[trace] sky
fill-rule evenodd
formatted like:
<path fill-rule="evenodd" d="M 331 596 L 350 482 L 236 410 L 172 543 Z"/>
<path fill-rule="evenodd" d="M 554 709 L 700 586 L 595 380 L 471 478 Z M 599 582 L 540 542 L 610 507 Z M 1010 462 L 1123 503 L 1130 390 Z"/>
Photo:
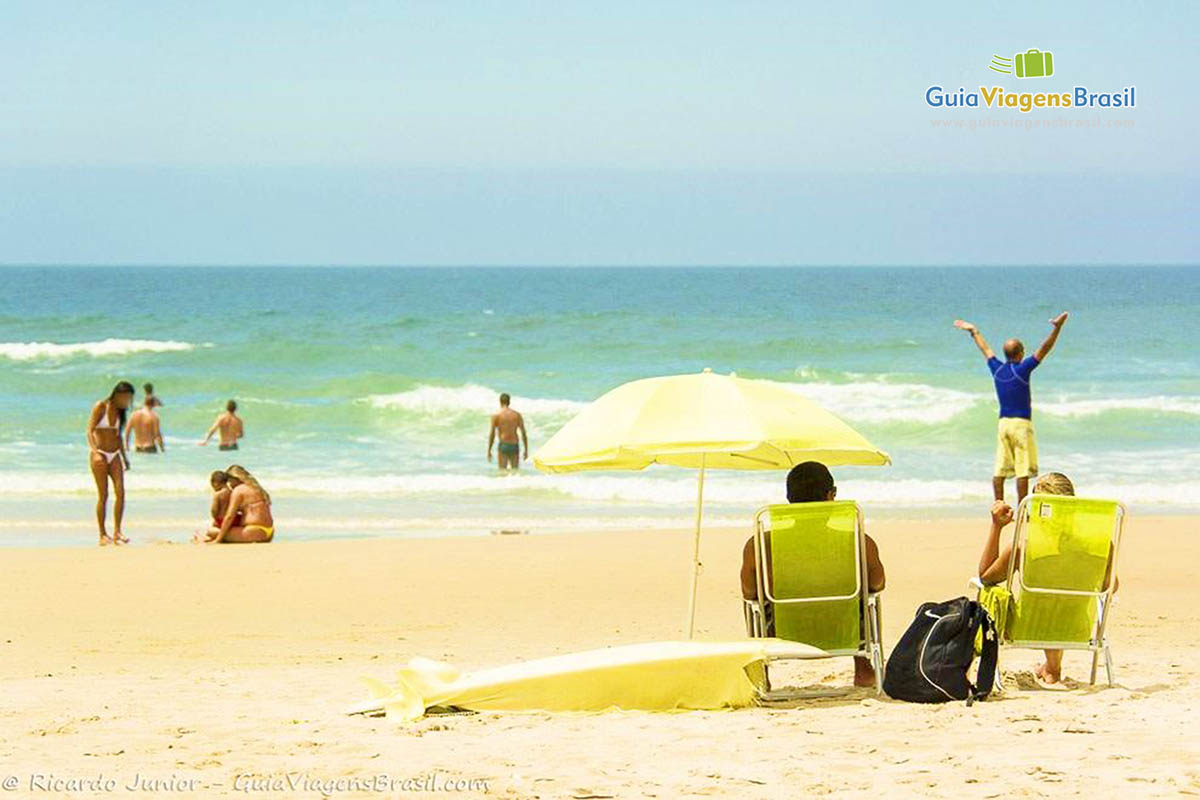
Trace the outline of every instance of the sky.
<path fill-rule="evenodd" d="M 1199 262 L 1196 76 L 1200 74 L 1200 6 L 1164 2 L 1136 10 L 1122 3 L 1001 4 L 780 3 L 281 2 L 252 3 L 6 2 L 0 10 L 0 263 L 193 264 L 1066 264 Z M 934 109 L 924 99 L 933 84 L 951 90 L 998 86 L 1013 92 L 1113 92 L 1137 86 L 1133 109 Z M 1024 80 L 987 69 L 993 54 L 1008 57 L 1034 47 L 1054 53 L 1055 75 Z"/>

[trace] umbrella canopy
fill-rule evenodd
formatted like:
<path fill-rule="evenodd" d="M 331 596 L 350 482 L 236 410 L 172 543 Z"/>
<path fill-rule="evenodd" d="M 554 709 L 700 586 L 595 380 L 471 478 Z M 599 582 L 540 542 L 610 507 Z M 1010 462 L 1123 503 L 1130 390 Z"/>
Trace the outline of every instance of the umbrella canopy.
<path fill-rule="evenodd" d="M 887 465 L 890 457 L 845 423 L 809 399 L 777 383 L 720 375 L 707 370 L 701 373 L 641 379 L 621 385 L 600 397 L 564 426 L 534 456 L 534 465 L 546 472 L 610 469 L 638 470 L 655 463 L 692 468 L 746 469 L 786 469 L 805 460 L 817 460 L 829 465 Z"/>
<path fill-rule="evenodd" d="M 643 379 L 621 385 L 597 399 L 563 427 L 535 454 L 534 464 L 545 472 L 567 472 L 587 470 L 639 470 L 656 463 L 699 469 L 691 586 L 686 627 L 689 638 L 693 635 L 698 574 L 704 476 L 706 468 L 750 470 L 787 468 L 812 459 L 830 465 L 888 465 L 891 459 L 845 423 L 810 400 L 780 384 L 716 374 L 707 369 L 700 373 Z"/>

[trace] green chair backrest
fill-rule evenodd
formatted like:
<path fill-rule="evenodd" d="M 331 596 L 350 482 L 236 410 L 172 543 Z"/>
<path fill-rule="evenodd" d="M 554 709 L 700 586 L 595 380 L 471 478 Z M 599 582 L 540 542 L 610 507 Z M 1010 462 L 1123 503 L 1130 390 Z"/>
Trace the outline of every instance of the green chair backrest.
<path fill-rule="evenodd" d="M 863 640 L 862 619 L 862 594 L 860 583 L 858 509 L 853 501 L 775 505 L 769 507 L 768 562 L 770 566 L 770 594 L 777 600 L 816 598 L 834 598 L 801 603 L 777 602 L 774 607 L 775 635 L 779 638 L 802 642 L 828 651 L 858 650 Z"/>
<path fill-rule="evenodd" d="M 1038 593 L 1037 589 L 1098 593 L 1103 591 L 1120 507 L 1117 502 L 1056 495 L 1032 495 L 1027 502 L 1028 513 L 1020 558 L 1014 611 L 1008 637 L 1017 641 L 1061 642 L 1087 642 L 1092 638 L 1099 603 L 1095 597 Z"/>

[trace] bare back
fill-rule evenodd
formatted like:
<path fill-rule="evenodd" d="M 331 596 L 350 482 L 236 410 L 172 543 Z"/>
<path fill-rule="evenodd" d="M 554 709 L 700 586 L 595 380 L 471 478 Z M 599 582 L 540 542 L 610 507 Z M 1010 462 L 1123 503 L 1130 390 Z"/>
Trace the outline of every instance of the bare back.
<path fill-rule="evenodd" d="M 241 419 L 233 412 L 226 411 L 219 416 L 215 424 L 219 434 L 219 443 L 222 445 L 234 445 L 243 435 L 243 427 Z"/>
<path fill-rule="evenodd" d="M 511 408 L 504 408 L 492 416 L 492 422 L 498 436 L 499 441 L 505 443 L 515 443 L 519 442 L 518 433 L 523 428 L 523 420 L 520 414 Z"/>
<path fill-rule="evenodd" d="M 274 527 L 270 504 L 259 491 L 246 484 L 242 484 L 234 488 L 230 496 L 229 512 L 241 512 L 242 516 L 241 525 L 246 526 Z"/>
<path fill-rule="evenodd" d="M 146 408 L 142 408 L 133 413 L 128 421 L 128 427 L 132 432 L 135 446 L 139 448 L 149 448 L 155 446 L 159 435 L 159 420 L 157 416 Z"/>

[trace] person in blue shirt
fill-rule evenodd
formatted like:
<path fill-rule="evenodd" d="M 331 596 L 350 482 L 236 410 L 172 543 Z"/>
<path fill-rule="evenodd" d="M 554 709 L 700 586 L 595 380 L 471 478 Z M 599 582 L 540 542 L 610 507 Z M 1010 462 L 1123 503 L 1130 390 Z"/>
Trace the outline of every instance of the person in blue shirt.
<path fill-rule="evenodd" d="M 999 420 L 995 468 L 993 474 L 993 492 L 996 500 L 1004 501 L 1006 478 L 1015 478 L 1019 503 L 1026 495 L 1030 478 L 1037 474 L 1037 444 L 1032 422 L 1031 377 L 1033 371 L 1051 351 L 1068 316 L 1065 311 L 1050 320 L 1053 330 L 1032 357 L 1026 358 L 1023 343 L 1014 337 L 1004 343 L 1005 362 L 998 359 L 975 325 L 960 319 L 955 321 L 955 326 L 968 332 L 986 359 L 994 380 L 999 406 Z"/>

